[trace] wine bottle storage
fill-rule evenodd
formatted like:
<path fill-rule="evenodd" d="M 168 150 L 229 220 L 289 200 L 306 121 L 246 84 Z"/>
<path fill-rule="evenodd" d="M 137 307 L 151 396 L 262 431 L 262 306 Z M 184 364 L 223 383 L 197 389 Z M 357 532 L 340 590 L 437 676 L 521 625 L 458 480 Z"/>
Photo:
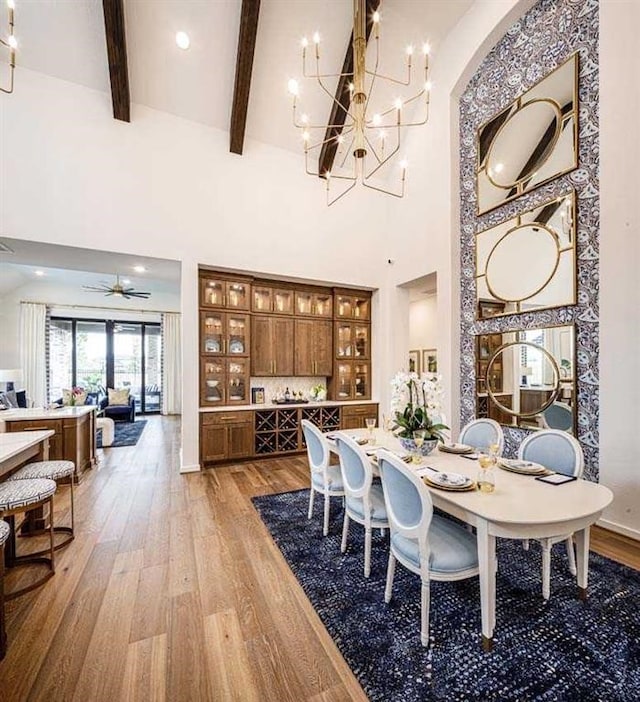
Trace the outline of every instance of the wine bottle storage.
<path fill-rule="evenodd" d="M 255 428 L 256 432 L 269 431 L 275 431 L 277 427 L 276 418 L 276 410 L 269 411 L 260 411 L 255 413 Z"/>
<path fill-rule="evenodd" d="M 277 450 L 282 453 L 286 452 L 299 451 L 298 430 L 291 430 L 279 431 L 277 434 Z"/>

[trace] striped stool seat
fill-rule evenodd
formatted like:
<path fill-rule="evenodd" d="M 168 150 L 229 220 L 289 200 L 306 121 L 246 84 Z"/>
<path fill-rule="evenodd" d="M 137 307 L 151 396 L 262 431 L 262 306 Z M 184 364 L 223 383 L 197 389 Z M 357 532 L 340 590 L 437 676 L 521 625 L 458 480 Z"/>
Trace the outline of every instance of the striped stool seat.
<path fill-rule="evenodd" d="M 12 568 L 19 565 L 40 564 L 48 566 L 48 571 L 43 577 L 32 583 L 5 595 L 4 599 L 9 600 L 33 590 L 46 582 L 55 573 L 54 556 L 54 529 L 53 522 L 54 516 L 53 497 L 58 486 L 55 481 L 43 478 L 36 479 L 8 480 L 0 484 L 0 519 L 2 524 L 7 524 L 10 530 L 6 545 L 6 555 L 5 560 L 7 567 Z M 44 551 L 18 556 L 16 550 L 16 523 L 15 516 L 24 513 L 30 513 L 37 508 L 44 507 L 47 502 L 49 506 L 49 548 Z M 43 553 L 48 553 L 48 557 L 42 557 Z"/>
<path fill-rule="evenodd" d="M 47 479 L 56 481 L 65 478 L 69 478 L 70 486 L 70 500 L 71 506 L 70 515 L 70 526 L 58 526 L 54 527 L 54 532 L 67 534 L 67 536 L 55 546 L 56 551 L 66 546 L 74 539 L 74 492 L 73 477 L 75 470 L 75 465 L 72 461 L 62 460 L 49 460 L 30 463 L 20 469 L 15 473 L 10 476 L 9 481 L 19 481 L 37 479 Z M 40 551 L 32 555 L 43 555 L 46 551 Z M 33 535 L 38 533 L 32 530 Z"/>
<path fill-rule="evenodd" d="M 53 480 L 47 479 L 32 479 L 28 480 L 12 481 L 10 480 L 0 483 L 0 517 L 5 512 L 25 511 L 27 507 L 41 503 L 47 500 L 55 493 L 57 485 Z"/>
<path fill-rule="evenodd" d="M 5 657 L 7 646 L 7 639 L 5 627 L 4 598 L 4 544 L 7 540 L 10 534 L 10 527 L 4 520 L 0 520 L 0 661 Z"/>
<path fill-rule="evenodd" d="M 46 461 L 34 462 L 26 465 L 10 476 L 9 481 L 31 479 L 45 479 L 56 480 L 72 476 L 75 470 L 75 466 L 73 462 L 64 460 L 50 460 Z"/>
<path fill-rule="evenodd" d="M 0 520 L 0 546 L 3 546 L 7 540 L 10 534 L 10 528 L 8 524 L 4 520 Z"/>

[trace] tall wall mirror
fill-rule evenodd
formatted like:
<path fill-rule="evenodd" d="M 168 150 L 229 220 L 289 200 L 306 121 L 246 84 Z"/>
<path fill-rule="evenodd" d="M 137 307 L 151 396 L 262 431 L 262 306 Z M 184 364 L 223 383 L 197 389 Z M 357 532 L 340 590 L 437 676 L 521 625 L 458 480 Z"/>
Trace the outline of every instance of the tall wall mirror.
<path fill-rule="evenodd" d="M 572 192 L 476 234 L 476 271 L 477 315 L 479 319 L 528 311 L 576 304 L 575 223 L 575 194 Z"/>
<path fill-rule="evenodd" d="M 578 54 L 573 54 L 569 59 L 527 91 L 477 131 L 477 214 L 483 214 L 544 183 L 577 167 L 578 99 L 577 87 L 578 75 Z"/>
<path fill-rule="evenodd" d="M 479 335 L 477 339 L 476 358 L 477 398 L 477 417 L 491 417 L 503 425 L 533 429 L 551 428 L 566 431 L 575 434 L 577 426 L 575 369 L 575 328 L 573 324 L 520 331 Z"/>

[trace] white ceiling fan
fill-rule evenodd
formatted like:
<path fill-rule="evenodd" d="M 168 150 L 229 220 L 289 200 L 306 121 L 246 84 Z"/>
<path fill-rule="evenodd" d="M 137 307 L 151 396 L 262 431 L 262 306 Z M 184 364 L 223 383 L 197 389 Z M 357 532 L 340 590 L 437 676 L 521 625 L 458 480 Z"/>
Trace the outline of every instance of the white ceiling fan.
<path fill-rule="evenodd" d="M 97 286 L 83 286 L 83 289 L 94 292 L 100 292 L 107 296 L 121 297 L 127 299 L 135 298 L 148 299 L 152 293 L 143 291 L 137 291 L 132 287 L 126 287 L 120 283 L 119 275 L 117 273 L 115 283 L 110 285 L 106 283 L 102 283 Z"/>

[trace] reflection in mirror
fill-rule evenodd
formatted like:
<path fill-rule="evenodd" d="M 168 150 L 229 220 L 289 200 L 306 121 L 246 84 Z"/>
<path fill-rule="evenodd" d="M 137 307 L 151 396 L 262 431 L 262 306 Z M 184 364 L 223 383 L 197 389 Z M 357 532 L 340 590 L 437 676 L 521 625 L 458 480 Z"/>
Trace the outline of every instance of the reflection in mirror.
<path fill-rule="evenodd" d="M 575 229 L 575 194 L 571 193 L 544 204 L 476 235 L 476 287 L 478 319 L 490 317 L 575 304 L 576 298 Z"/>
<path fill-rule="evenodd" d="M 491 417 L 504 425 L 523 427 L 531 429 L 552 428 L 574 433 L 576 426 L 574 328 L 573 324 L 498 334 L 478 335 L 477 340 L 476 372 L 477 376 L 477 417 Z"/>
<path fill-rule="evenodd" d="M 477 192 L 478 214 L 483 214 L 553 178 L 568 172 L 577 167 L 577 117 L 578 113 L 577 94 L 578 55 L 574 54 L 563 64 L 531 88 L 504 110 L 477 130 Z"/>

